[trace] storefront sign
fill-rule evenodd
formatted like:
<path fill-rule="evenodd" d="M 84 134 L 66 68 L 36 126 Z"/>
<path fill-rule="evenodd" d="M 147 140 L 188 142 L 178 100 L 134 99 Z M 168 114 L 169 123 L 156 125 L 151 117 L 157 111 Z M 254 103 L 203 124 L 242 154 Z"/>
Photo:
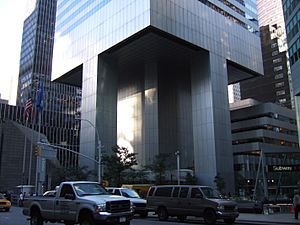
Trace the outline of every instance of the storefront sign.
<path fill-rule="evenodd" d="M 300 165 L 268 165 L 268 172 L 289 172 L 300 171 Z"/>

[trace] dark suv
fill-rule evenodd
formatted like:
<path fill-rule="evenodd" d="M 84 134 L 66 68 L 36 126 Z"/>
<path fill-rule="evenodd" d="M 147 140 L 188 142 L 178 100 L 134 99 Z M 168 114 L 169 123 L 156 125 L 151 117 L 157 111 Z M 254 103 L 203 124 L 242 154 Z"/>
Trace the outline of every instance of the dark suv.
<path fill-rule="evenodd" d="M 217 219 L 223 219 L 226 224 L 233 224 L 235 220 L 239 215 L 236 202 L 226 199 L 216 190 L 207 186 L 185 185 L 170 185 L 168 186 L 154 186 L 149 189 L 147 196 L 147 207 L 148 211 L 153 211 L 158 214 L 159 220 L 167 220 L 169 216 L 176 216 L 180 221 L 184 221 L 187 216 L 203 217 L 206 224 L 215 224 Z"/>

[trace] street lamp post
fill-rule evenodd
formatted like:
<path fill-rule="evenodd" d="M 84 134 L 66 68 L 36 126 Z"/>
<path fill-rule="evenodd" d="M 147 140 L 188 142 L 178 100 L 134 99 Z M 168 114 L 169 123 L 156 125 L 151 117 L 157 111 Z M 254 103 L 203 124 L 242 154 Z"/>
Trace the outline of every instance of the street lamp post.
<path fill-rule="evenodd" d="M 180 151 L 179 150 L 175 152 L 175 156 L 177 157 L 177 182 L 179 186 L 180 184 Z"/>
<path fill-rule="evenodd" d="M 75 118 L 78 120 L 85 121 L 89 123 L 95 130 L 96 131 L 98 146 L 97 144 L 98 154 L 98 181 L 100 184 L 102 180 L 101 161 L 102 156 L 101 151 L 101 141 L 100 136 L 98 130 L 92 122 L 87 119 L 79 118 Z"/>

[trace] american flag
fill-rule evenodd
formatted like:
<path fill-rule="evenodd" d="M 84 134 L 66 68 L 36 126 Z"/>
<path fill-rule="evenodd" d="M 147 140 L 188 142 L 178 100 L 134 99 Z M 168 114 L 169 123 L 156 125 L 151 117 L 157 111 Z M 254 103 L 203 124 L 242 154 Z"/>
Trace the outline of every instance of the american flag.
<path fill-rule="evenodd" d="M 30 115 L 32 108 L 33 105 L 31 97 L 29 97 L 25 103 L 24 112 L 26 120 L 27 122 Z"/>

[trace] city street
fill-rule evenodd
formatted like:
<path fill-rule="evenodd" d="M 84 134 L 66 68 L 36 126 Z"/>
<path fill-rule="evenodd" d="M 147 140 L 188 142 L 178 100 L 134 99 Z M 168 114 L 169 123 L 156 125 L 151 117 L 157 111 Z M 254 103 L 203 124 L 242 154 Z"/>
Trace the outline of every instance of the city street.
<path fill-rule="evenodd" d="M 22 208 L 16 207 L 12 207 L 10 212 L 3 212 L 5 211 L 0 212 L 0 225 L 28 225 L 30 224 L 26 217 L 22 214 Z M 194 218 L 183 223 L 178 222 L 175 218 L 171 218 L 168 222 L 162 222 L 158 221 L 157 217 L 153 216 L 151 216 L 146 219 L 141 219 L 137 217 L 132 220 L 131 225 L 172 225 L 174 224 L 178 225 L 197 224 L 204 224 L 202 220 L 200 219 L 194 219 Z M 279 221 L 275 222 L 257 222 L 251 221 L 247 220 L 249 221 L 238 221 L 234 224 L 239 225 L 243 224 L 252 225 L 263 225 L 274 224 L 278 224 Z M 53 224 L 54 225 L 59 225 L 58 223 L 54 224 L 52 223 L 48 223 L 49 225 Z M 225 224 L 221 222 L 220 222 L 216 224 Z M 292 223 L 285 223 L 288 224 L 294 224 Z M 283 223 L 280 224 L 283 225 Z"/>

